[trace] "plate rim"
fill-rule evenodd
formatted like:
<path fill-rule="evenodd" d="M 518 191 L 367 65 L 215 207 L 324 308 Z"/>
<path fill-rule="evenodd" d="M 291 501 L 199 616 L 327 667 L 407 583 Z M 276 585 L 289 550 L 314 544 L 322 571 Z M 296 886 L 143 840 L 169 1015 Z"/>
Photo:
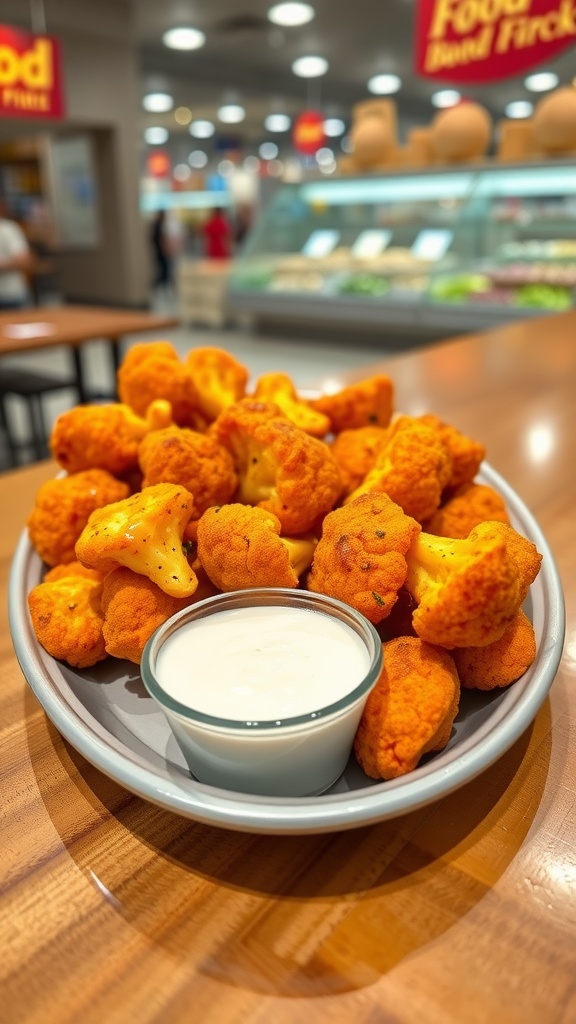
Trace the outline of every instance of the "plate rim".
<path fill-rule="evenodd" d="M 72 707 L 50 679 L 40 656 L 40 650 L 30 623 L 24 584 L 31 559 L 39 559 L 24 529 L 18 543 L 11 566 L 9 585 L 9 622 L 15 653 L 27 682 L 55 727 L 90 763 L 130 791 L 156 805 L 205 824 L 252 833 L 301 834 L 346 830 L 402 816 L 448 795 L 483 772 L 514 744 L 533 720 L 553 683 L 562 655 L 565 626 L 564 595 L 554 556 L 538 523 L 520 497 L 498 472 L 484 461 L 477 479 L 499 490 L 513 516 L 520 521 L 543 556 L 539 579 L 545 598 L 543 635 L 547 637 L 546 647 L 539 652 L 539 679 L 529 681 L 509 709 L 503 705 L 468 741 L 469 747 L 452 763 L 442 767 L 440 754 L 430 763 L 433 767 L 425 774 L 416 771 L 391 782 L 372 785 L 362 790 L 311 798 L 265 798 L 216 789 L 194 781 L 192 789 L 181 786 L 177 779 L 160 777 L 153 767 L 142 767 L 104 741 Z"/>

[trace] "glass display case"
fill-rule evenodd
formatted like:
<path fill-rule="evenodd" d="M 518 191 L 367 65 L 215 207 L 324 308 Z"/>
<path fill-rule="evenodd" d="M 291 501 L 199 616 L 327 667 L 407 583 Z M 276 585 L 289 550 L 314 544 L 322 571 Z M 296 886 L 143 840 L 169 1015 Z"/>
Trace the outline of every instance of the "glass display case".
<path fill-rule="evenodd" d="M 233 311 L 247 311 L 268 321 L 294 319 L 329 323 L 450 330 L 478 329 L 507 320 L 571 307 L 576 297 L 576 163 L 563 162 L 542 164 L 498 165 L 384 174 L 380 176 L 320 179 L 281 185 L 244 247 L 231 275 L 229 299 Z"/>

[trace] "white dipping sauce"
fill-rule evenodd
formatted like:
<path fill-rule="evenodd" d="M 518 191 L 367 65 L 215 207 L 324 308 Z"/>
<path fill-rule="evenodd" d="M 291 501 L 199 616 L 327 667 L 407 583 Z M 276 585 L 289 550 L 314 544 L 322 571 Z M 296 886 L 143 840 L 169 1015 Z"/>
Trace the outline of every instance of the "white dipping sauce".
<path fill-rule="evenodd" d="M 334 617 L 320 612 L 285 606 L 256 606 L 225 610 L 186 623 L 171 634 L 158 651 L 155 671 L 158 684 L 169 695 L 187 707 L 208 715 L 239 721 L 277 721 L 314 712 L 336 702 L 354 690 L 366 676 L 370 666 L 370 657 L 364 641 L 350 626 Z"/>

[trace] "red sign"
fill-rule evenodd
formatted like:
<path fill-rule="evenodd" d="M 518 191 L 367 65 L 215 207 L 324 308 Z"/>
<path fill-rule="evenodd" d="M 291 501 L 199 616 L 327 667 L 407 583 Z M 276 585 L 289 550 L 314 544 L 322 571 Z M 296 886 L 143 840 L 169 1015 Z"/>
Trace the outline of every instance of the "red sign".
<path fill-rule="evenodd" d="M 171 172 L 171 162 L 168 153 L 162 150 L 156 150 L 148 155 L 147 160 L 147 172 L 150 176 L 161 178 L 169 176 Z"/>
<path fill-rule="evenodd" d="M 457 83 L 484 83 L 519 74 L 552 57 L 576 42 L 576 0 L 419 0 L 417 15 L 416 70 L 421 75 Z"/>
<path fill-rule="evenodd" d="M 324 122 L 324 118 L 322 114 L 316 111 L 309 110 L 300 114 L 294 123 L 292 137 L 293 144 L 296 150 L 305 155 L 313 155 L 322 147 L 325 141 Z"/>
<path fill-rule="evenodd" d="M 64 117 L 64 105 L 59 42 L 54 36 L 28 34 L 7 26 L 0 26 L 0 116 L 24 118 L 41 118 L 58 119 Z"/>

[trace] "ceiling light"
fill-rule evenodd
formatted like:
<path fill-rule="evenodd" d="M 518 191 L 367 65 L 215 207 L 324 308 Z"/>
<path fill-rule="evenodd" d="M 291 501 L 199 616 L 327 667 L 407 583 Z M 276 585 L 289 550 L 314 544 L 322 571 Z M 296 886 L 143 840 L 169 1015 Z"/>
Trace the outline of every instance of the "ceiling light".
<path fill-rule="evenodd" d="M 504 110 L 508 118 L 516 119 L 529 117 L 533 112 L 533 105 L 531 102 L 523 100 L 509 102 Z"/>
<path fill-rule="evenodd" d="M 217 116 L 220 121 L 227 124 L 234 124 L 242 122 L 246 115 L 245 109 L 240 104 L 225 104 L 218 109 Z"/>
<path fill-rule="evenodd" d="M 341 135 L 345 132 L 345 122 L 339 118 L 329 118 L 324 121 L 324 134 L 328 137 L 337 137 Z"/>
<path fill-rule="evenodd" d="M 243 162 L 243 166 L 246 171 L 254 173 L 258 171 L 260 167 L 260 161 L 257 156 L 252 155 L 248 155 Z"/>
<path fill-rule="evenodd" d="M 173 176 L 177 181 L 182 182 L 186 181 L 191 176 L 191 172 L 190 167 L 186 164 L 183 163 L 176 165 L 173 171 Z"/>
<path fill-rule="evenodd" d="M 312 20 L 316 14 L 313 7 L 307 3 L 295 2 L 283 2 L 275 5 L 269 9 L 268 14 L 269 20 L 278 25 L 285 26 L 297 26 L 305 24 Z"/>
<path fill-rule="evenodd" d="M 396 93 L 401 88 L 402 82 L 400 77 L 395 74 L 390 74 L 379 74 L 370 78 L 367 84 L 368 90 L 374 94 L 383 95 Z"/>
<path fill-rule="evenodd" d="M 166 31 L 163 35 L 163 42 L 167 47 L 178 50 L 192 50 L 197 49 L 203 46 L 205 42 L 205 34 L 198 29 L 187 27 L 176 27 Z"/>
<path fill-rule="evenodd" d="M 144 135 L 145 142 L 150 145 L 160 145 L 166 142 L 169 134 L 166 128 L 158 126 L 145 128 Z"/>
<path fill-rule="evenodd" d="M 264 125 L 267 131 L 274 132 L 283 132 L 288 130 L 291 125 L 291 119 L 288 115 L 279 113 L 281 114 L 273 114 L 269 115 L 265 118 Z"/>
<path fill-rule="evenodd" d="M 265 142 L 260 145 L 259 149 L 259 153 L 263 160 L 271 160 L 275 159 L 278 155 L 279 150 L 277 145 L 273 142 Z"/>
<path fill-rule="evenodd" d="M 189 131 L 192 136 L 199 138 L 209 138 L 213 136 L 215 132 L 214 124 L 210 121 L 206 120 L 194 120 L 189 126 Z"/>
<path fill-rule="evenodd" d="M 316 160 L 319 166 L 329 166 L 334 163 L 334 153 L 330 148 L 326 147 L 321 147 L 316 153 Z"/>
<path fill-rule="evenodd" d="M 557 86 L 559 82 L 559 78 L 557 74 L 553 72 L 541 72 L 530 75 L 525 79 L 524 84 L 527 89 L 534 92 L 540 92 L 550 90 Z"/>
<path fill-rule="evenodd" d="M 445 89 L 435 92 L 431 97 L 431 101 L 434 106 L 438 108 L 447 108 L 455 105 L 461 100 L 461 95 L 457 90 L 449 89 Z"/>
<path fill-rule="evenodd" d="M 196 150 L 189 153 L 188 161 L 191 167 L 198 169 L 205 167 L 208 162 L 208 158 L 206 153 L 200 150 Z"/>
<path fill-rule="evenodd" d="M 143 107 L 146 111 L 155 113 L 166 112 L 172 109 L 173 103 L 173 97 L 167 93 L 158 92 L 156 93 L 150 93 L 144 96 L 142 102 Z"/>
<path fill-rule="evenodd" d="M 234 164 L 231 160 L 227 159 L 222 159 L 218 164 L 217 170 L 220 175 L 224 177 L 228 176 L 233 173 L 234 169 Z"/>
<path fill-rule="evenodd" d="M 183 125 L 187 125 L 191 122 L 192 118 L 192 113 L 189 108 L 184 106 L 179 106 L 174 112 L 174 118 L 178 124 Z"/>
<path fill-rule="evenodd" d="M 311 56 L 300 57 L 292 63 L 292 72 L 299 77 L 309 78 L 322 76 L 327 72 L 329 65 L 327 60 L 320 56 Z"/>

